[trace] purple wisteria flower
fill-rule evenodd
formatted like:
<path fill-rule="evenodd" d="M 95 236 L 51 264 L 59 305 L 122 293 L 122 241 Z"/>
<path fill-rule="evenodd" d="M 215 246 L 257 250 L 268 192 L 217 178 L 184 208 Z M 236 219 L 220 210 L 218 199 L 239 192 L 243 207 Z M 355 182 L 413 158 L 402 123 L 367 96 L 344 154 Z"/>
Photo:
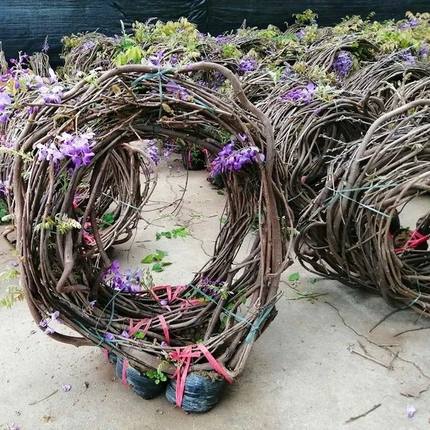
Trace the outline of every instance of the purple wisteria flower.
<path fill-rule="evenodd" d="M 149 63 L 152 65 L 157 66 L 161 66 L 164 58 L 164 55 L 165 51 L 163 50 L 158 50 L 155 54 L 149 57 Z"/>
<path fill-rule="evenodd" d="M 127 330 L 123 330 L 121 334 L 121 337 L 127 338 L 127 340 L 130 336 Z"/>
<path fill-rule="evenodd" d="M 256 60 L 251 58 L 242 58 L 239 63 L 238 70 L 240 73 L 245 74 L 253 71 L 257 69 L 258 64 Z"/>
<path fill-rule="evenodd" d="M 82 166 L 86 166 L 90 164 L 92 159 L 95 155 L 91 149 L 94 144 L 93 138 L 95 133 L 89 132 L 81 134 L 74 134 L 74 135 L 64 132 L 59 138 L 60 142 L 62 142 L 60 149 L 61 153 L 65 156 L 71 159 L 76 169 Z"/>
<path fill-rule="evenodd" d="M 400 24 L 399 27 L 400 29 L 405 30 L 417 27 L 420 23 L 420 21 L 416 18 L 412 18 L 407 21 Z"/>
<path fill-rule="evenodd" d="M 181 100 L 186 101 L 190 100 L 191 96 L 187 90 L 182 86 L 175 82 L 171 80 L 166 85 L 166 90 L 168 93 Z"/>
<path fill-rule="evenodd" d="M 62 386 L 62 390 L 65 392 L 67 392 L 71 391 L 72 387 L 71 384 L 63 384 Z"/>
<path fill-rule="evenodd" d="M 226 172 L 236 172 L 250 164 L 264 162 L 264 155 L 260 152 L 259 148 L 253 146 L 236 150 L 234 150 L 234 142 L 227 143 L 213 161 L 211 167 L 211 176 L 213 177 Z"/>
<path fill-rule="evenodd" d="M 337 75 L 337 76 L 341 78 L 345 78 L 350 72 L 352 68 L 353 63 L 353 59 L 351 53 L 347 51 L 341 50 L 337 55 L 333 63 L 332 68 Z"/>
<path fill-rule="evenodd" d="M 104 340 L 108 342 L 111 342 L 115 340 L 115 336 L 111 333 L 110 332 L 106 332 L 104 335 Z"/>
<path fill-rule="evenodd" d="M 56 163 L 64 158 L 64 154 L 59 150 L 55 144 L 52 141 L 45 144 L 38 143 L 36 146 L 38 158 L 39 161 L 43 161 L 45 160 L 47 161 Z"/>
<path fill-rule="evenodd" d="M 51 84 L 54 84 L 58 82 L 58 78 L 55 72 L 52 68 L 49 68 L 48 72 L 49 74 L 49 80 Z"/>
<path fill-rule="evenodd" d="M 201 281 L 200 285 L 199 286 L 200 290 L 206 295 L 210 297 L 215 300 L 218 300 L 220 297 L 220 291 L 222 288 L 224 284 L 224 282 L 217 280 L 212 280 L 206 277 L 204 277 Z"/>
<path fill-rule="evenodd" d="M 7 426 L 7 430 L 21 430 L 21 428 L 18 424 L 14 423 L 11 424 Z"/>
<path fill-rule="evenodd" d="M 39 112 L 40 107 L 38 106 L 28 106 L 27 111 L 29 116 L 30 116 Z"/>
<path fill-rule="evenodd" d="M 24 76 L 24 80 L 27 87 L 31 89 L 38 89 L 38 90 L 44 86 L 45 85 L 43 80 L 40 76 L 32 74 L 25 74 Z"/>
<path fill-rule="evenodd" d="M 294 77 L 295 75 L 295 73 L 292 68 L 289 64 L 286 64 L 286 65 L 280 77 L 280 81 L 283 82 L 284 82 L 290 78 Z"/>
<path fill-rule="evenodd" d="M 304 87 L 297 87 L 290 90 L 280 96 L 280 99 L 283 101 L 298 104 L 307 104 L 311 102 L 314 96 L 314 94 L 317 88 L 315 84 L 310 82 Z"/>
<path fill-rule="evenodd" d="M 178 147 L 175 141 L 175 140 L 169 138 L 164 141 L 163 150 L 163 157 L 166 158 L 170 157 L 170 156 L 177 148 Z"/>
<path fill-rule="evenodd" d="M 159 149 L 156 143 L 156 141 L 152 140 L 150 140 L 148 146 L 148 155 L 149 157 L 156 166 L 159 163 L 160 159 L 160 154 Z"/>
<path fill-rule="evenodd" d="M 232 38 L 232 36 L 224 35 L 219 35 L 215 37 L 215 42 L 219 45 L 223 45 L 231 42 Z"/>
<path fill-rule="evenodd" d="M 117 291 L 133 294 L 142 292 L 142 271 L 140 270 L 130 271 L 130 270 L 123 274 L 120 269 L 120 265 L 118 261 L 114 260 L 109 268 L 105 272 L 103 279 L 106 284 L 111 288 Z"/>
<path fill-rule="evenodd" d="M 63 94 L 63 87 L 60 85 L 54 85 L 50 87 L 43 85 L 45 86 L 43 86 L 39 88 L 39 92 L 43 99 L 45 103 L 50 104 L 60 104 L 62 100 Z"/>
<path fill-rule="evenodd" d="M 8 93 L 4 92 L 0 92 L 0 123 L 6 123 L 9 118 L 10 114 L 8 111 L 9 108 L 12 103 L 12 99 Z"/>
<path fill-rule="evenodd" d="M 299 30 L 295 33 L 295 34 L 298 39 L 301 40 L 303 39 L 306 33 L 304 29 L 303 28 Z"/>
<path fill-rule="evenodd" d="M 48 37 L 47 35 L 42 46 L 41 50 L 43 53 L 47 53 L 48 52 L 50 47 L 48 43 Z"/>
<path fill-rule="evenodd" d="M 59 315 L 60 315 L 59 311 L 54 311 L 50 316 L 50 317 L 44 319 L 39 322 L 39 326 L 44 329 L 45 334 L 51 334 L 55 333 L 55 329 L 51 325 L 57 322 L 61 322 L 59 319 Z"/>
<path fill-rule="evenodd" d="M 407 49 L 399 54 L 400 59 L 406 64 L 409 65 L 414 65 L 416 62 L 416 58 L 412 53 L 410 49 Z"/>
<path fill-rule="evenodd" d="M 428 44 L 424 43 L 423 43 L 419 49 L 418 54 L 419 57 L 421 58 L 425 58 L 429 56 L 430 49 Z"/>
<path fill-rule="evenodd" d="M 4 181 L 0 180 L 0 198 L 4 198 L 8 196 L 9 194 L 10 184 L 11 183 L 7 180 Z"/>
<path fill-rule="evenodd" d="M 83 52 L 86 52 L 92 50 L 96 45 L 94 41 L 93 41 L 90 40 L 85 42 L 80 46 L 79 50 Z"/>
<path fill-rule="evenodd" d="M 0 92 L 0 110 L 4 110 L 7 107 L 12 103 L 12 99 L 9 94 L 8 94 L 5 92 Z"/>
<path fill-rule="evenodd" d="M 413 418 L 415 415 L 417 411 L 415 407 L 412 405 L 408 405 L 406 409 L 406 414 L 408 418 Z"/>

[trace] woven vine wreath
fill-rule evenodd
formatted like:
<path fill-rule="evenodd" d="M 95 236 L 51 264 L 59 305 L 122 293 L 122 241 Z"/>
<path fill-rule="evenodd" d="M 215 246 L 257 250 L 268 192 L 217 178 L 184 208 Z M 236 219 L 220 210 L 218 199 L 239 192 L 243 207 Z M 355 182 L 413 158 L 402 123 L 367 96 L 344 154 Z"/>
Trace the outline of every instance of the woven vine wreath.
<path fill-rule="evenodd" d="M 237 78 L 225 67 L 209 63 L 196 63 L 175 71 L 140 65 L 125 66 L 110 70 L 91 82 L 83 81 L 63 95 L 61 104 L 43 108 L 31 118 L 17 140 L 13 179 L 18 245 L 21 258 L 22 280 L 31 312 L 35 320 L 53 339 L 77 346 L 94 345 L 105 348 L 124 362 L 143 372 L 159 369 L 178 380 L 176 401 L 180 406 L 184 378 L 192 371 L 214 371 L 230 382 L 242 371 L 255 340 L 274 317 L 280 274 L 289 262 L 288 236 L 291 220 L 282 187 L 285 172 L 275 152 L 271 125 L 266 116 L 253 106 L 245 96 Z M 118 281 L 124 281 L 105 250 L 118 235 L 108 234 L 109 240 L 103 240 L 100 222 L 113 201 L 117 202 L 116 232 L 135 229 L 140 207 L 148 200 L 154 181 L 151 147 L 147 139 L 178 139 L 217 154 L 217 173 L 223 176 L 227 193 L 226 220 L 216 241 L 213 256 L 188 284 L 177 286 L 149 286 L 136 276 L 126 288 L 118 287 Z M 217 70 L 232 82 L 236 100 L 224 98 L 192 81 L 193 72 Z M 254 238 L 248 256 L 238 263 L 235 259 L 244 239 L 251 234 Z M 82 336 L 70 336 L 57 332 L 53 326 L 57 318 Z M 84 237 L 86 231 L 95 240 L 90 253 Z M 68 144 L 67 156 L 45 156 L 47 151 L 54 155 Z M 221 136 L 235 136 L 230 143 L 224 146 Z M 128 205 L 130 198 L 137 200 L 140 205 Z M 85 196 L 82 205 L 77 200 L 82 192 Z M 81 152 L 73 152 L 79 142 Z M 119 229 L 119 218 L 126 224 Z"/>
<path fill-rule="evenodd" d="M 412 308 L 426 316 L 430 315 L 430 253 L 427 242 L 430 236 L 430 212 L 416 218 L 416 226 L 402 226 L 400 215 L 406 204 L 420 195 L 428 194 L 430 190 L 430 125 L 428 120 L 430 100 L 422 99 L 411 102 L 385 114 L 372 124 L 365 137 L 331 163 L 324 188 L 304 213 L 298 223 L 299 234 L 295 246 L 295 251 L 300 262 L 307 268 L 325 277 L 338 280 L 347 285 L 369 289 L 380 294 L 390 303 Z"/>

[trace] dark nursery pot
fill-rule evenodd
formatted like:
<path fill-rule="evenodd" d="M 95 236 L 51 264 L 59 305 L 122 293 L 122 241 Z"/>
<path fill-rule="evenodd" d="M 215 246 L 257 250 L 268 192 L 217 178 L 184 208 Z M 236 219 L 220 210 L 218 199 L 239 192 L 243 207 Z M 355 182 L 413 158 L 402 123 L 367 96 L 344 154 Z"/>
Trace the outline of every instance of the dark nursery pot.
<path fill-rule="evenodd" d="M 108 352 L 108 361 L 109 363 L 114 365 L 115 366 L 117 362 L 117 356 L 116 354 L 112 352 Z"/>
<path fill-rule="evenodd" d="M 208 411 L 214 407 L 220 400 L 222 391 L 225 385 L 225 379 L 215 379 L 196 373 L 192 373 L 187 376 L 185 384 L 184 394 L 181 408 L 186 412 L 195 413 L 203 413 Z M 171 403 L 176 404 L 176 380 L 171 379 L 169 383 L 166 392 L 166 399 Z"/>
<path fill-rule="evenodd" d="M 195 149 L 185 149 L 182 153 L 182 159 L 183 165 L 186 170 L 204 170 L 206 167 L 207 160 L 205 152 L 199 148 Z"/>
<path fill-rule="evenodd" d="M 161 382 L 157 384 L 151 379 L 134 368 L 129 365 L 126 371 L 126 375 L 127 383 L 136 394 L 145 399 L 148 400 L 152 399 L 160 395 L 165 389 L 167 382 Z M 118 358 L 116 364 L 115 372 L 116 376 L 120 380 L 122 380 L 123 364 L 123 360 Z"/>

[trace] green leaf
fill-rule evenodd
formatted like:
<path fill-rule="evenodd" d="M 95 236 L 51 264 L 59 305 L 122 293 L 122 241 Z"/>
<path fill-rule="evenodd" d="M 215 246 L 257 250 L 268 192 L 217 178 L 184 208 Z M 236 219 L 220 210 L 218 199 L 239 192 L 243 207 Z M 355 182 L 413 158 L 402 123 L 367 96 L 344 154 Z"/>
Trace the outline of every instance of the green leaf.
<path fill-rule="evenodd" d="M 4 200 L 0 200 L 0 221 L 1 219 L 3 223 L 3 218 L 6 218 L 8 214 L 9 215 L 8 211 L 8 207 L 5 201 Z"/>
<path fill-rule="evenodd" d="M 156 252 L 151 254 L 149 254 L 142 259 L 141 262 L 143 264 L 151 264 L 155 262 L 161 262 L 166 255 L 167 257 L 167 252 L 160 250 L 156 250 Z M 155 270 L 158 271 L 160 270 Z"/>
<path fill-rule="evenodd" d="M 115 220 L 115 217 L 113 213 L 107 213 L 103 215 L 101 219 L 103 227 L 106 227 L 111 225 L 114 224 Z"/>
<path fill-rule="evenodd" d="M 162 266 L 163 265 L 159 263 L 156 263 L 152 266 L 152 270 L 156 272 L 162 272 L 164 270 Z"/>
<path fill-rule="evenodd" d="M 164 251 L 160 250 L 156 250 L 156 254 L 159 259 L 161 259 L 158 261 L 161 261 L 164 257 L 168 255 L 168 253 Z"/>
<path fill-rule="evenodd" d="M 9 281 L 18 277 L 20 273 L 16 268 L 11 268 L 11 269 L 0 273 L 0 281 Z"/>
<path fill-rule="evenodd" d="M 143 264 L 150 264 L 154 262 L 154 254 L 150 254 L 146 256 L 141 260 L 142 265 Z"/>
<path fill-rule="evenodd" d="M 145 337 L 145 336 L 144 332 L 141 331 L 137 331 L 134 335 L 135 338 L 138 339 L 144 339 Z"/>
<path fill-rule="evenodd" d="M 156 235 L 156 240 L 158 240 L 164 237 L 168 239 L 178 238 L 179 237 L 183 238 L 188 236 L 190 234 L 187 228 L 185 227 L 180 227 L 169 231 L 157 232 Z"/>
<path fill-rule="evenodd" d="M 168 266 L 172 264 L 173 263 L 169 262 L 165 261 L 167 262 L 161 262 L 161 266 L 163 267 Z"/>
<path fill-rule="evenodd" d="M 16 287 L 12 287 L 8 288 L 6 296 L 0 299 L 0 307 L 11 308 L 16 302 L 24 300 L 24 294 L 23 290 L 19 289 Z"/>
<path fill-rule="evenodd" d="M 300 280 L 300 274 L 297 272 L 293 273 L 288 276 L 288 281 L 291 282 L 296 282 Z"/>

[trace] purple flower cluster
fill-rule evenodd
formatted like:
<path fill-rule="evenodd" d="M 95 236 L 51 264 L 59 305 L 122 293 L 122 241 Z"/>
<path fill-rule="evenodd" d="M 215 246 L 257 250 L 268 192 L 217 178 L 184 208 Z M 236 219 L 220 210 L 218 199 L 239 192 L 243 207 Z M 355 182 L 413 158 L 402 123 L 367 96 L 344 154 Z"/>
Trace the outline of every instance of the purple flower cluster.
<path fill-rule="evenodd" d="M 416 62 L 416 58 L 412 53 L 410 49 L 407 49 L 399 54 L 400 59 L 406 64 L 409 65 L 414 65 Z"/>
<path fill-rule="evenodd" d="M 164 56 L 165 51 L 163 50 L 158 50 L 155 54 L 149 57 L 149 63 L 152 65 L 157 66 L 161 66 Z"/>
<path fill-rule="evenodd" d="M 191 96 L 187 90 L 182 86 L 175 82 L 171 80 L 166 85 L 166 90 L 168 93 L 181 100 L 186 101 L 190 100 Z"/>
<path fill-rule="evenodd" d="M 304 37 L 306 33 L 304 29 L 303 28 L 299 30 L 295 33 L 295 36 L 300 40 L 302 40 Z"/>
<path fill-rule="evenodd" d="M 213 281 L 212 281 L 208 278 L 206 277 L 201 280 L 201 282 L 199 286 L 200 290 L 206 295 L 210 297 L 215 300 L 218 300 L 220 297 L 220 291 L 222 288 L 224 283 L 217 280 Z"/>
<path fill-rule="evenodd" d="M 157 145 L 155 140 L 150 140 L 148 146 L 148 155 L 149 157 L 156 166 L 159 163 L 160 159 L 160 154 L 159 149 Z"/>
<path fill-rule="evenodd" d="M 295 76 L 295 73 L 289 64 L 286 64 L 286 65 L 280 77 L 280 81 L 283 82 L 287 81 L 290 78 Z"/>
<path fill-rule="evenodd" d="M 343 78 L 347 77 L 351 70 L 353 63 L 353 61 L 351 53 L 347 51 L 341 50 L 337 55 L 333 63 L 332 68 L 337 75 L 338 77 Z"/>
<path fill-rule="evenodd" d="M 49 87 L 49 86 L 44 85 L 39 88 L 39 92 L 43 99 L 46 104 L 60 104 L 62 100 L 63 94 L 63 87 L 60 85 L 54 85 Z"/>
<path fill-rule="evenodd" d="M 170 58 L 170 64 L 172 65 L 176 65 L 179 61 L 179 56 L 176 54 L 172 54 Z"/>
<path fill-rule="evenodd" d="M 59 149 L 55 143 L 51 141 L 46 144 L 42 144 L 40 143 L 36 145 L 38 158 L 41 161 L 47 161 L 56 163 L 65 158 L 71 159 L 73 164 L 74 168 L 79 168 L 83 166 L 89 165 L 94 155 L 91 149 L 94 143 L 93 140 L 94 134 L 90 132 L 79 134 L 71 134 L 63 132 L 58 139 L 61 143 Z"/>
<path fill-rule="evenodd" d="M 80 168 L 81 166 L 85 166 L 89 165 L 91 161 L 95 154 L 93 153 L 91 148 L 94 144 L 94 133 L 90 132 L 80 134 L 76 134 L 62 133 L 59 139 L 62 144 L 60 150 L 63 155 L 71 159 L 73 164 L 75 168 Z"/>
<path fill-rule="evenodd" d="M 238 68 L 239 73 L 244 74 L 254 71 L 257 68 L 258 64 L 256 60 L 251 58 L 244 58 L 240 60 Z"/>
<path fill-rule="evenodd" d="M 412 18 L 407 21 L 400 24 L 399 27 L 400 29 L 405 30 L 417 27 L 420 23 L 418 19 L 416 18 Z"/>
<path fill-rule="evenodd" d="M 4 198 L 8 196 L 9 195 L 9 191 L 10 185 L 9 181 L 7 180 L 4 181 L 0 180 L 0 198 Z"/>
<path fill-rule="evenodd" d="M 12 103 L 12 99 L 8 93 L 4 92 L 0 92 L 0 123 L 5 123 L 8 121 L 10 114 L 8 110 L 9 110 L 10 106 Z"/>
<path fill-rule="evenodd" d="M 163 157 L 168 158 L 177 148 L 178 147 L 174 139 L 169 138 L 164 141 L 163 150 Z"/>
<path fill-rule="evenodd" d="M 312 101 L 317 88 L 315 84 L 310 82 L 304 87 L 297 87 L 290 90 L 280 96 L 280 99 L 285 102 L 288 102 L 296 104 L 307 104 Z"/>
<path fill-rule="evenodd" d="M 142 291 L 142 270 L 129 271 L 122 273 L 120 269 L 120 265 L 118 261 L 114 260 L 111 265 L 106 271 L 103 279 L 111 289 L 127 293 L 138 293 Z"/>
<path fill-rule="evenodd" d="M 226 144 L 213 161 L 211 167 L 211 176 L 213 177 L 226 172 L 236 172 L 250 164 L 264 162 L 265 157 L 264 156 L 257 147 L 249 147 L 236 150 L 234 149 L 235 143 L 231 142 Z"/>
<path fill-rule="evenodd" d="M 80 51 L 85 52 L 92 50 L 96 45 L 94 41 L 89 40 L 89 41 L 84 42 L 79 48 Z"/>
<path fill-rule="evenodd" d="M 56 163 L 64 158 L 64 155 L 52 141 L 46 144 L 38 143 L 36 146 L 38 158 L 41 162 L 45 160 L 47 161 Z"/>
<path fill-rule="evenodd" d="M 48 43 L 48 37 L 47 35 L 42 46 L 41 50 L 43 53 L 47 53 L 49 51 L 50 47 Z"/>
<path fill-rule="evenodd" d="M 115 336 L 111 333 L 110 332 L 106 332 L 104 335 L 104 340 L 108 342 L 111 342 L 115 340 Z"/>
<path fill-rule="evenodd" d="M 232 36 L 224 35 L 218 35 L 217 37 L 216 35 L 215 42 L 219 45 L 223 45 L 231 42 L 232 40 Z"/>
<path fill-rule="evenodd" d="M 429 56 L 430 49 L 428 44 L 424 43 L 423 43 L 420 48 L 418 52 L 418 56 L 421 58 L 425 58 Z"/>
<path fill-rule="evenodd" d="M 59 317 L 60 314 L 59 311 L 54 311 L 50 316 L 49 318 L 44 319 L 39 322 L 40 327 L 46 329 L 43 331 L 47 334 L 52 334 L 56 332 L 52 326 L 53 323 L 60 322 Z"/>

